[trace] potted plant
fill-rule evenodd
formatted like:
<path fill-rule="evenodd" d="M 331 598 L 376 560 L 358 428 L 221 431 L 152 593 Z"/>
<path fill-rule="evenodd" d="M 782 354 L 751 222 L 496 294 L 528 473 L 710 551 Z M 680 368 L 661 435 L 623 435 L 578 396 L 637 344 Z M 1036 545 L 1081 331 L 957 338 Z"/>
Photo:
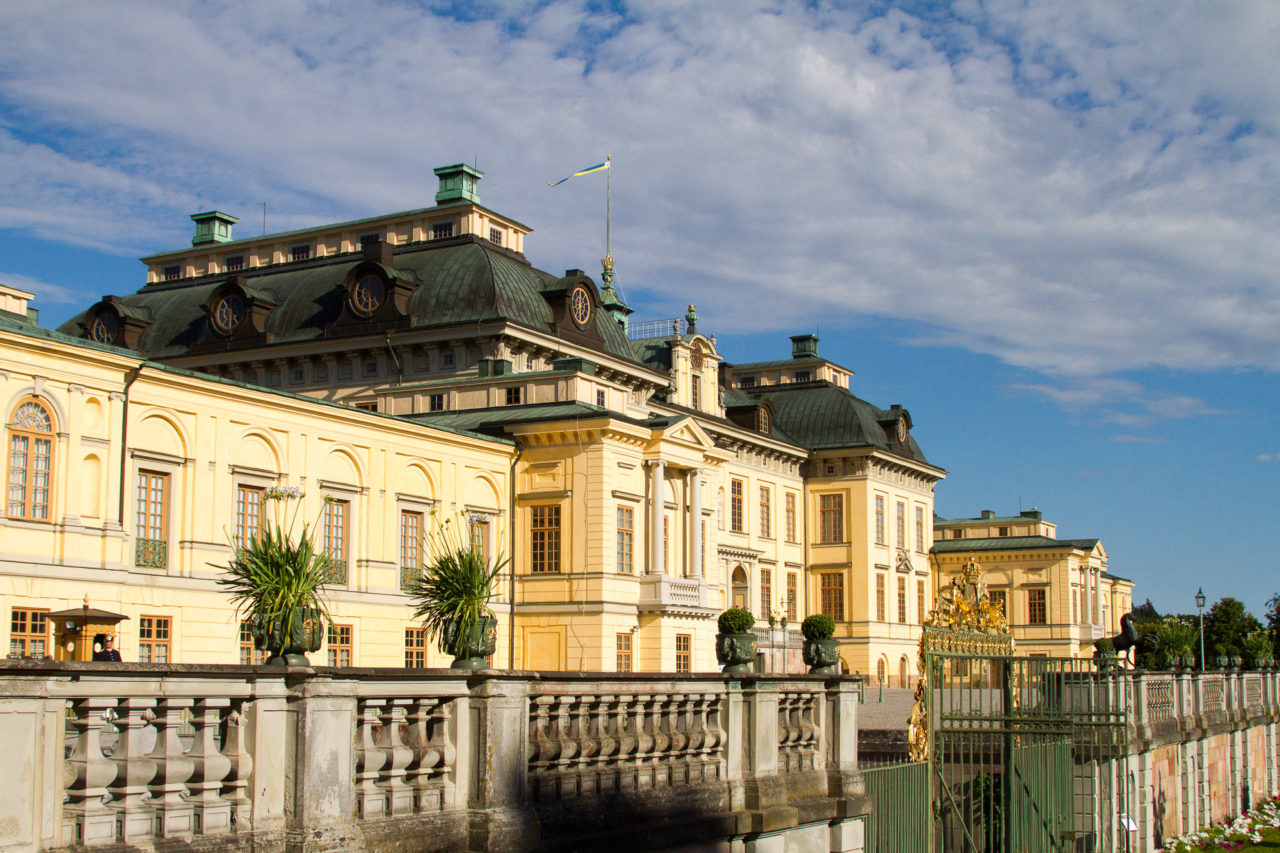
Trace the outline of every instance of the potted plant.
<path fill-rule="evenodd" d="M 1114 671 L 1119 668 L 1118 658 L 1114 648 L 1113 639 L 1104 637 L 1094 643 L 1095 650 L 1094 655 L 1100 673 L 1106 673 Z"/>
<path fill-rule="evenodd" d="M 1243 639 L 1242 644 L 1245 653 L 1249 656 L 1251 665 L 1256 669 L 1263 670 L 1270 668 L 1273 656 L 1273 644 L 1266 630 L 1259 629 L 1252 632 Z"/>
<path fill-rule="evenodd" d="M 1213 645 L 1215 667 L 1220 670 L 1226 670 L 1229 664 L 1229 659 L 1226 646 L 1220 643 Z"/>
<path fill-rule="evenodd" d="M 298 488 L 271 488 L 264 494 L 264 502 L 273 510 L 263 518 L 258 534 L 251 541 L 232 544 L 233 554 L 225 575 L 216 582 L 229 591 L 238 615 L 248 623 L 256 648 L 268 652 L 266 665 L 309 665 L 305 653 L 317 651 L 324 639 L 327 625 L 332 622 L 324 597 L 325 585 L 330 579 L 329 558 L 313 544 L 310 526 L 304 523 L 300 534 L 295 538 L 292 533 L 303 494 Z M 298 501 L 291 510 L 287 506 L 293 501 Z"/>
<path fill-rule="evenodd" d="M 716 638 L 716 652 L 718 661 L 723 665 L 723 672 L 734 674 L 750 672 L 755 659 L 755 635 L 750 631 L 756 620 L 749 611 L 739 608 L 732 608 L 723 612 L 718 619 L 719 632 Z"/>
<path fill-rule="evenodd" d="M 802 648 L 803 660 L 810 668 L 810 674 L 833 674 L 837 672 L 839 642 L 834 638 L 835 622 L 831 617 L 823 614 L 815 614 L 807 617 L 802 621 L 801 630 L 805 639 Z"/>
<path fill-rule="evenodd" d="M 1195 627 L 1173 616 L 1167 616 L 1155 630 L 1168 665 L 1175 668 L 1181 666 L 1189 670 L 1195 665 L 1192 649 L 1199 635 Z"/>
<path fill-rule="evenodd" d="M 438 526 L 424 540 L 425 561 L 420 571 L 409 583 L 408 592 L 415 606 L 414 617 L 421 620 L 428 636 L 437 640 L 440 650 L 454 657 L 450 668 L 463 669 L 484 669 L 489 665 L 486 659 L 496 648 L 496 618 L 487 604 L 496 590 L 498 576 L 508 560 L 500 555 L 490 564 L 469 542 L 469 526 L 465 523 L 454 524 L 451 517 Z"/>

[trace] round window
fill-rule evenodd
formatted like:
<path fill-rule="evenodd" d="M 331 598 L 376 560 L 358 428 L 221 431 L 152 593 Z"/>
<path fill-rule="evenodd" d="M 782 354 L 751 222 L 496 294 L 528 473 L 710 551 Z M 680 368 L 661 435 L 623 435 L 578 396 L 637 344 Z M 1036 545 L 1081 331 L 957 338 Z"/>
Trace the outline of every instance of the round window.
<path fill-rule="evenodd" d="M 373 274 L 368 274 L 359 279 L 351 293 L 351 303 L 354 310 L 362 316 L 370 316 L 380 307 L 384 299 L 385 287 L 381 278 Z"/>
<path fill-rule="evenodd" d="M 115 314 L 107 312 L 99 315 L 94 321 L 90 330 L 91 339 L 102 344 L 110 344 L 114 342 L 119 330 L 119 322 Z"/>
<path fill-rule="evenodd" d="M 243 319 L 245 311 L 244 303 L 240 296 L 233 294 L 229 294 L 221 298 L 215 306 L 212 317 L 215 328 L 224 334 L 228 334 L 234 330 Z"/>

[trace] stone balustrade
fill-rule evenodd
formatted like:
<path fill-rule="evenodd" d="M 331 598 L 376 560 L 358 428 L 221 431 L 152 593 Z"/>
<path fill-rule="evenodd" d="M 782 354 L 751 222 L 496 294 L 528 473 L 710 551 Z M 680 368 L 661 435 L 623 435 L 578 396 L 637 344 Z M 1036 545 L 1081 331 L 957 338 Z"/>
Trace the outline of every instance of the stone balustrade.
<path fill-rule="evenodd" d="M 646 676 L 176 665 L 88 664 L 17 661 L 0 664 L 0 744 L 20 785 L 0 806 L 0 852 L 125 845 L 148 850 L 186 843 L 206 850 L 526 850 L 584 846 L 650 849 L 735 842 L 735 849 L 764 851 L 799 842 L 806 850 L 861 851 L 862 818 L 870 808 L 856 765 L 856 686 L 851 680 L 813 677 Z"/>

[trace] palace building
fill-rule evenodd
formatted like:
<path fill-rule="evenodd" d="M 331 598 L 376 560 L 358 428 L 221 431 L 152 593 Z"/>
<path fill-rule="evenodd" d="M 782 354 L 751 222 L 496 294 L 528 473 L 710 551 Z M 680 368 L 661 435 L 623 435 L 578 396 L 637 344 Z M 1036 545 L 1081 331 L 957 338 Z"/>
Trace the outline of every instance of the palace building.
<path fill-rule="evenodd" d="M 512 557 L 494 604 L 500 623 L 495 666 L 545 670 L 713 671 L 716 615 L 733 605 L 756 613 L 762 668 L 799 670 L 799 622 L 820 611 L 836 619 L 845 668 L 911 683 L 922 620 L 932 606 L 933 487 L 945 475 L 916 445 L 908 410 L 873 406 L 850 392 L 851 371 L 820 357 L 815 335 L 793 335 L 790 359 L 732 365 L 690 309 L 684 318 L 637 324 L 613 284 L 613 259 L 605 257 L 599 283 L 577 268 L 558 275 L 532 267 L 524 253 L 529 227 L 479 204 L 477 170 L 458 165 L 435 169 L 440 187 L 432 207 L 280 234 L 234 240 L 235 217 L 218 211 L 196 214 L 192 246 L 148 256 L 146 282 L 136 293 L 107 296 L 52 332 L 27 317 L 28 293 L 0 291 L 0 400 L 6 420 L 8 502 L 0 529 L 0 583 L 9 612 L 11 654 L 84 655 L 83 622 L 61 616 L 81 606 L 117 616 L 117 646 L 127 660 L 229 663 L 256 659 L 228 599 L 215 582 L 234 541 L 255 535 L 276 487 L 301 489 L 300 517 L 312 522 L 337 568 L 329 592 L 336 623 L 315 663 L 368 666 L 446 665 L 413 621 L 403 585 L 421 558 L 421 536 L 438 519 L 459 517 L 478 550 Z"/>

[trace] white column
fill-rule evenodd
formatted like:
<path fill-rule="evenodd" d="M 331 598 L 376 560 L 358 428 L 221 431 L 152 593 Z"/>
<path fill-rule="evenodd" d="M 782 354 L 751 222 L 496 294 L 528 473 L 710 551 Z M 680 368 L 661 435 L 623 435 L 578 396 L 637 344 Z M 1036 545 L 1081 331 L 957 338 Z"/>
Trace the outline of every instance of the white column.
<path fill-rule="evenodd" d="M 702 538 L 702 518 L 701 501 L 702 481 L 700 469 L 695 468 L 690 472 L 689 483 L 690 495 L 689 499 L 690 513 L 690 539 L 692 552 L 690 563 L 691 568 L 690 575 L 696 578 L 704 577 L 704 568 L 702 560 L 703 545 Z"/>
<path fill-rule="evenodd" d="M 651 515 L 650 530 L 651 534 L 650 551 L 650 574 L 665 574 L 665 554 L 663 534 L 665 463 L 662 459 L 652 461 L 651 494 Z"/>
<path fill-rule="evenodd" d="M 1100 584 L 1100 570 L 1096 569 L 1092 569 L 1091 574 L 1093 581 L 1093 616 L 1092 621 L 1094 625 L 1101 626 L 1101 604 L 1100 597 L 1101 593 Z"/>

